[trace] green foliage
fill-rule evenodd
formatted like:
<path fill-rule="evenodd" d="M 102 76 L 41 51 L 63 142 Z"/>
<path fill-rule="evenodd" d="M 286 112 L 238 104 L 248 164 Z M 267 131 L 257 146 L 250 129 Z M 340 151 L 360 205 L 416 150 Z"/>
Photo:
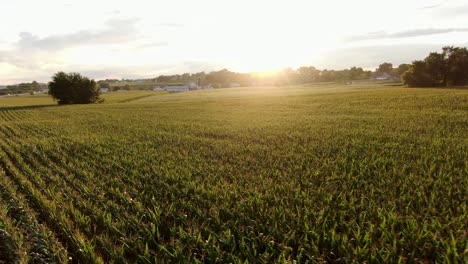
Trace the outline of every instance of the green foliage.
<path fill-rule="evenodd" d="M 353 66 L 355 67 L 351 67 L 349 71 L 350 73 L 350 80 L 354 80 L 367 79 L 369 78 L 371 74 L 369 71 L 364 71 L 361 67 L 357 67 Z"/>
<path fill-rule="evenodd" d="M 394 75 L 398 76 L 402 76 L 405 72 L 409 70 L 410 66 L 410 64 L 401 64 L 397 67 L 399 68 L 394 69 Z"/>
<path fill-rule="evenodd" d="M 212 72 L 206 75 L 203 81 L 204 84 L 213 83 L 219 84 L 222 87 L 229 87 L 229 83 L 234 82 L 236 82 L 242 85 L 242 86 L 246 86 L 253 82 L 253 77 L 249 74 L 247 74 L 232 72 L 226 69 L 222 69 L 224 70 L 216 71 Z"/>
<path fill-rule="evenodd" d="M 427 63 L 424 61 L 414 61 L 412 65 L 410 66 L 408 71 L 407 71 L 402 75 L 402 79 L 404 83 L 411 87 L 433 87 L 437 85 L 437 84 L 434 79 L 430 74 L 429 72 Z"/>
<path fill-rule="evenodd" d="M 100 88 L 110 88 L 110 83 L 104 82 L 98 82 Z"/>
<path fill-rule="evenodd" d="M 303 66 L 296 69 L 287 68 L 275 74 L 268 75 L 252 73 L 239 73 L 230 71 L 225 69 L 208 73 L 202 72 L 193 74 L 185 73 L 181 75 L 177 74 L 168 76 L 162 75 L 155 79 L 160 86 L 177 83 L 182 84 L 188 82 L 194 82 L 203 85 L 212 84 L 215 88 L 228 87 L 230 83 L 238 83 L 242 86 L 258 86 L 259 84 L 266 85 L 286 85 L 305 84 L 317 82 L 332 82 L 336 81 L 340 82 L 352 80 L 357 80 L 368 79 L 371 75 L 372 71 L 366 71 L 359 67 L 353 67 L 349 69 L 339 70 L 320 70 L 312 66 Z M 131 86 L 138 86 L 137 83 Z M 154 87 L 154 82 L 150 87 Z"/>
<path fill-rule="evenodd" d="M 468 48 L 448 47 L 443 48 L 443 53 L 446 59 L 447 63 L 447 81 L 449 85 L 463 85 L 468 84 Z"/>
<path fill-rule="evenodd" d="M 442 53 L 432 52 L 422 61 L 414 61 L 407 71 L 402 76 L 404 83 L 411 87 L 435 87 L 439 86 L 462 85 L 468 84 L 468 51 L 466 48 L 452 47 L 444 47 Z"/>
<path fill-rule="evenodd" d="M 99 89 L 95 81 L 88 78 L 82 76 L 78 73 L 73 73 L 57 72 L 52 78 L 52 80 L 49 84 L 49 93 L 53 98 L 57 100 L 59 104 L 86 104 L 100 102 L 99 94 L 100 95 Z"/>
<path fill-rule="evenodd" d="M 311 86 L 268 87 L 221 89 L 146 97 L 142 93 L 107 93 L 114 103 L 63 107 L 47 106 L 25 107 L 38 97 L 1 98 L 1 103 L 11 100 L 16 102 L 0 109 L 0 255 L 33 263 L 67 262 L 76 263 L 297 263 L 464 263 L 466 252 L 468 165 L 465 158 L 468 151 L 467 127 L 468 121 L 468 91 L 459 89 L 415 89 L 376 87 L 372 84 L 347 85 L 319 84 Z"/>
<path fill-rule="evenodd" d="M 380 64 L 378 68 L 376 70 L 377 73 L 385 73 L 392 74 L 393 67 L 392 63 L 388 63 L 387 62 Z"/>
<path fill-rule="evenodd" d="M 39 84 L 38 82 L 34 81 L 30 83 L 21 83 L 14 85 L 9 85 L 4 89 L 0 89 L 0 95 L 15 94 L 30 93 L 31 91 L 36 92 L 38 92 L 42 90 L 47 88 L 47 84 Z"/>

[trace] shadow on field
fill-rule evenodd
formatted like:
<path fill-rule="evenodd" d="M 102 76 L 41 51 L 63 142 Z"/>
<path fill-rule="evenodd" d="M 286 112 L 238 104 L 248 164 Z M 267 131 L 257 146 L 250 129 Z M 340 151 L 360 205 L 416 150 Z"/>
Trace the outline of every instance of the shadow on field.
<path fill-rule="evenodd" d="M 50 104 L 46 105 L 39 105 L 21 106 L 4 106 L 0 107 L 0 111 L 7 111 L 24 110 L 28 110 L 44 108 L 49 107 L 56 107 L 59 105 L 55 104 Z"/>
<path fill-rule="evenodd" d="M 468 86 L 437 86 L 433 87 L 406 87 L 410 89 L 412 88 L 421 89 L 432 89 L 449 90 L 468 90 Z"/>
<path fill-rule="evenodd" d="M 406 86 L 401 83 L 394 83 L 392 84 L 384 84 L 384 86 L 389 87 L 404 87 Z"/>

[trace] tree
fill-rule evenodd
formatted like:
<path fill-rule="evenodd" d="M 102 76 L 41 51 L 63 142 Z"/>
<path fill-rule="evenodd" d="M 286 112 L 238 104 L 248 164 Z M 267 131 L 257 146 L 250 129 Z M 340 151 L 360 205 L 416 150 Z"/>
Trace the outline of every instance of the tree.
<path fill-rule="evenodd" d="M 410 65 L 409 70 L 405 72 L 402 76 L 402 81 L 403 79 L 404 83 L 411 87 L 416 87 L 414 86 L 423 87 L 429 87 L 434 86 L 436 82 L 433 78 L 429 73 L 426 62 L 424 61 L 414 61 L 412 65 Z"/>
<path fill-rule="evenodd" d="M 303 67 L 305 66 L 301 67 L 297 70 L 298 76 L 298 82 L 301 83 L 310 83 L 315 81 L 318 79 L 320 71 L 316 69 L 316 68 L 312 66 L 308 67 Z"/>
<path fill-rule="evenodd" d="M 360 67 L 358 68 L 354 66 L 349 70 L 350 78 L 352 80 L 364 79 L 366 78 L 364 70 Z"/>
<path fill-rule="evenodd" d="M 405 83 L 409 86 L 418 86 L 422 87 L 435 86 L 464 85 L 468 84 L 468 51 L 466 48 L 450 47 L 444 47 L 442 53 L 432 52 L 422 61 L 415 61 L 403 75 L 402 78 Z"/>
<path fill-rule="evenodd" d="M 449 47 L 443 47 L 443 53 L 445 56 L 447 68 L 446 69 L 447 78 L 446 85 L 463 85 L 468 84 L 468 52 L 467 48 Z"/>
<path fill-rule="evenodd" d="M 329 70 L 325 69 L 321 72 L 321 76 L 320 81 L 324 82 L 328 82 L 335 81 L 336 79 L 336 75 L 337 75 L 335 71 L 333 70 Z"/>
<path fill-rule="evenodd" d="M 31 89 L 34 91 L 39 91 L 41 88 L 40 84 L 38 82 L 34 81 L 31 83 Z"/>
<path fill-rule="evenodd" d="M 395 70 L 395 74 L 398 76 L 402 76 L 405 72 L 409 70 L 410 66 L 410 64 L 400 64 Z"/>
<path fill-rule="evenodd" d="M 386 73 L 391 74 L 392 72 L 393 67 L 392 63 L 388 63 L 386 62 L 381 64 L 380 64 L 378 68 L 376 70 L 377 73 Z"/>
<path fill-rule="evenodd" d="M 78 73 L 73 73 L 57 72 L 52 78 L 52 80 L 49 84 L 49 93 L 54 99 L 58 101 L 58 104 L 86 104 L 90 103 L 103 102 L 99 97 L 100 94 L 99 89 L 95 81 L 83 76 Z"/>
<path fill-rule="evenodd" d="M 111 88 L 110 85 L 111 84 L 107 82 L 103 82 L 99 81 L 98 83 L 100 88 Z"/>
<path fill-rule="evenodd" d="M 219 84 L 223 87 L 227 87 L 230 82 L 235 82 L 236 80 L 235 81 L 236 74 L 226 69 L 223 69 L 219 71 L 213 71 L 206 75 L 206 79 L 205 79 L 207 83 L 215 83 Z"/>
<path fill-rule="evenodd" d="M 443 53 L 431 52 L 424 60 L 424 61 L 426 65 L 426 70 L 433 80 L 433 86 L 445 86 L 447 83 L 447 62 L 445 58 L 445 54 Z"/>

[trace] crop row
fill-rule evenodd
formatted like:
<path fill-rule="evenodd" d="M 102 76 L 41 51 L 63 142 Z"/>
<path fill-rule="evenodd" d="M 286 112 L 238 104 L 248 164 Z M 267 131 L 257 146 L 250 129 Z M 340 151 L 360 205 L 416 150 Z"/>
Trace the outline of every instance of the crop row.
<path fill-rule="evenodd" d="M 219 262 L 323 262 L 327 261 L 384 263 L 389 262 L 461 262 L 466 257 L 468 210 L 466 202 L 467 193 L 466 132 L 468 125 L 464 109 L 450 104 L 465 101 L 446 95 L 439 97 L 429 92 L 419 95 L 417 91 L 403 101 L 400 91 L 352 93 L 345 98 L 331 95 L 323 96 L 268 97 L 261 101 L 224 98 L 210 101 L 194 101 L 187 105 L 172 101 L 160 103 L 140 103 L 35 109 L 8 110 L 0 126 L 0 174 L 3 200 L 8 204 L 1 218 L 0 233 L 5 242 L 0 244 L 0 252 L 13 251 L 12 260 L 21 260 L 23 252 L 39 253 L 37 260 L 52 261 L 50 256 L 57 256 L 56 262 L 64 261 L 96 263 L 105 262 Z M 21 235 L 28 242 L 21 244 Z M 15 111 L 21 112 L 15 121 Z M 44 251 L 35 248 L 43 244 Z"/>

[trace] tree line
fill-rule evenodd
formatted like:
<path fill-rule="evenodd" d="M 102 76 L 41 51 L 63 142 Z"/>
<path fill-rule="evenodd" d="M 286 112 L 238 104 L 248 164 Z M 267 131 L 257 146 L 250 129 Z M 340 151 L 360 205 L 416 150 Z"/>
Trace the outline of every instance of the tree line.
<path fill-rule="evenodd" d="M 313 66 L 304 66 L 296 69 L 290 68 L 284 69 L 273 74 L 243 73 L 234 72 L 227 69 L 209 72 L 188 73 L 168 75 L 160 75 L 154 78 L 132 80 L 128 79 L 116 80 L 118 79 L 111 79 L 101 80 L 97 82 L 100 87 L 115 90 L 146 89 L 152 89 L 153 84 L 165 85 L 174 84 L 184 84 L 188 82 L 193 82 L 201 86 L 210 84 L 216 88 L 229 87 L 229 83 L 237 83 L 241 86 L 270 85 L 286 85 L 303 84 L 315 82 L 346 82 L 354 80 L 365 80 L 386 73 L 395 80 L 400 80 L 401 75 L 409 68 L 409 64 L 402 64 L 394 69 L 392 63 L 384 62 L 379 67 L 374 70 L 364 70 L 363 68 L 354 66 L 348 69 L 338 70 L 331 70 L 327 69 L 321 70 Z"/>
<path fill-rule="evenodd" d="M 256 84 L 267 85 L 275 85 L 302 84 L 316 82 L 344 82 L 354 80 L 365 80 L 384 72 L 399 79 L 402 73 L 402 67 L 407 69 L 409 64 L 402 64 L 397 68 L 393 68 L 391 63 L 383 63 L 375 71 L 367 70 L 355 66 L 348 69 L 338 70 L 327 70 L 329 69 L 320 70 L 313 66 L 305 66 L 295 69 L 289 68 L 279 71 L 274 74 L 248 73 L 239 73 L 224 69 L 207 73 L 201 72 L 191 74 L 187 73 L 170 75 L 161 75 L 155 78 L 147 79 L 144 81 L 158 83 L 179 83 L 194 82 L 200 85 L 212 84 L 216 87 L 228 87 L 230 83 L 237 83 L 241 86 L 251 86 Z"/>
<path fill-rule="evenodd" d="M 209 73 L 201 72 L 193 74 L 188 73 L 171 75 L 161 75 L 150 80 L 154 82 L 184 82 L 193 81 L 203 85 L 211 83 L 221 87 L 228 87 L 228 83 L 238 83 L 242 86 L 250 86 L 255 84 L 272 85 L 302 84 L 316 82 L 344 82 L 356 80 L 364 80 L 379 76 L 386 73 L 392 80 L 401 81 L 409 87 L 431 87 L 468 85 L 468 51 L 466 47 L 458 47 L 448 46 L 442 48 L 442 53 L 432 52 L 424 60 L 416 60 L 409 64 L 401 64 L 394 68 L 391 63 L 385 62 L 381 64 L 373 71 L 354 66 L 348 69 L 338 70 L 320 70 L 312 66 L 304 66 L 297 69 L 288 68 L 271 75 L 264 75 L 253 73 L 240 73 L 232 72 L 226 69 L 215 71 Z"/>
<path fill-rule="evenodd" d="M 402 78 L 404 83 L 411 87 L 430 87 L 453 86 L 468 85 L 468 52 L 467 48 L 464 48 L 449 46 L 442 48 L 442 53 L 434 52 L 430 53 L 424 60 L 417 60 L 412 63 L 407 71 L 403 74 Z"/>
<path fill-rule="evenodd" d="M 304 66 L 297 69 L 288 68 L 271 75 L 264 75 L 252 73 L 240 73 L 232 72 L 226 69 L 215 71 L 209 73 L 201 72 L 193 74 L 186 73 L 179 75 L 162 75 L 152 79 L 156 82 L 164 82 L 177 81 L 182 82 L 193 81 L 197 81 L 202 84 L 214 83 L 220 87 L 228 87 L 228 84 L 233 82 L 238 83 L 242 86 L 248 86 L 256 84 L 280 85 L 314 83 L 315 82 L 344 82 L 356 80 L 365 80 L 385 74 L 395 81 L 402 81 L 405 86 L 412 87 L 428 87 L 457 86 L 468 85 L 468 51 L 466 47 L 459 47 L 447 46 L 442 48 L 442 52 L 432 52 L 424 60 L 416 60 L 409 64 L 401 64 L 394 68 L 391 63 L 385 62 L 381 64 L 373 71 L 354 66 L 348 69 L 340 70 L 320 70 L 312 66 Z"/>
<path fill-rule="evenodd" d="M 34 81 L 30 83 L 22 83 L 14 85 L 7 85 L 5 89 L 1 89 L 0 91 L 0 95 L 15 94 L 30 93 L 39 92 L 44 90 L 47 89 L 48 85 L 46 84 L 36 82 L 38 81 Z"/>
<path fill-rule="evenodd" d="M 320 70 L 312 66 L 295 69 L 288 68 L 274 74 L 237 73 L 224 69 L 208 73 L 202 72 L 192 74 L 188 73 L 171 75 L 161 75 L 152 79 L 142 80 L 156 83 L 187 82 L 195 82 L 201 85 L 214 84 L 218 87 L 228 87 L 229 83 L 237 83 L 241 86 L 249 86 L 270 84 L 277 85 L 300 84 L 319 82 L 341 82 L 353 80 L 363 80 L 383 75 L 393 77 L 395 81 L 401 79 L 408 87 L 432 87 L 464 85 L 468 85 L 468 48 L 452 47 L 443 47 L 441 53 L 435 52 L 430 53 L 424 60 L 417 60 L 410 64 L 401 64 L 395 69 L 391 63 L 385 62 L 373 71 L 357 67 L 341 70 Z M 52 81 L 48 84 L 49 92 L 60 104 L 90 103 L 101 102 L 99 88 L 111 88 L 110 83 L 118 84 L 119 80 L 111 79 L 97 82 L 77 73 L 70 73 L 58 72 L 52 77 Z M 3 92 L 13 89 L 26 89 L 31 92 L 43 88 L 40 84 L 35 82 L 20 84 L 14 87 L 8 87 Z M 125 80 L 125 82 L 132 82 L 132 80 Z"/>

